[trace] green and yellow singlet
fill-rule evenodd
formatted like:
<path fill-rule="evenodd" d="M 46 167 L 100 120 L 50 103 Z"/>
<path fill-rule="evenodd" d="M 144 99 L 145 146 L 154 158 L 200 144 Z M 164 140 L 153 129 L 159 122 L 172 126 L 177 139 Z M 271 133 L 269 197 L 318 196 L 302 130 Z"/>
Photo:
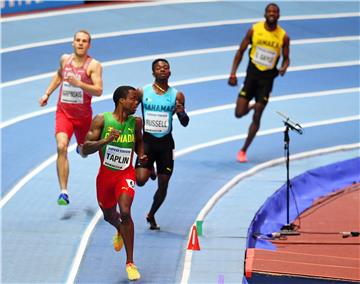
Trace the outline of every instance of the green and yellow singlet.
<path fill-rule="evenodd" d="M 116 129 L 120 131 L 120 135 L 117 140 L 115 140 L 104 146 L 100 150 L 100 158 L 104 166 L 112 170 L 123 170 L 127 168 L 132 164 L 133 152 L 135 141 L 135 134 L 136 118 L 130 115 L 124 124 L 120 124 L 113 116 L 112 112 L 104 112 L 104 127 L 101 134 L 101 139 L 106 138 L 110 133 L 112 129 Z"/>

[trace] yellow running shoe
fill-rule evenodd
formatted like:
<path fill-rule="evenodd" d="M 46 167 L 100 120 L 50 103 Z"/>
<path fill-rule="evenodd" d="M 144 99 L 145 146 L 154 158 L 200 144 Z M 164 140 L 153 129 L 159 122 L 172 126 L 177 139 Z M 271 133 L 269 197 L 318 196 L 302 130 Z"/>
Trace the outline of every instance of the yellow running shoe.
<path fill-rule="evenodd" d="M 126 271 L 128 275 L 128 278 L 130 281 L 139 280 L 140 278 L 141 277 L 139 272 L 137 268 L 134 264 L 135 263 L 128 263 L 126 266 Z"/>
<path fill-rule="evenodd" d="M 118 252 L 119 251 L 121 250 L 124 244 L 122 236 L 117 232 L 113 238 L 113 242 L 114 250 Z"/>

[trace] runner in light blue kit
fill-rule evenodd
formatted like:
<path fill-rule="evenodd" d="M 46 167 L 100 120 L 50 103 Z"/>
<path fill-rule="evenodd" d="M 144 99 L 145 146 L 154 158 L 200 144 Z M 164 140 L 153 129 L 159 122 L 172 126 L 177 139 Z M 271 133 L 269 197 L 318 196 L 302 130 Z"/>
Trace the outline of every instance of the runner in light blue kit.
<path fill-rule="evenodd" d="M 176 97 L 177 91 L 174 87 L 169 87 L 166 92 L 162 95 L 158 95 L 155 91 L 152 84 L 147 84 L 143 89 L 143 95 L 142 106 L 144 121 L 144 131 L 158 138 L 164 137 L 167 134 L 171 132 L 172 128 L 173 114 L 175 109 L 176 103 Z"/>
<path fill-rule="evenodd" d="M 148 158 L 148 162 L 141 165 L 136 162 L 136 175 L 137 183 L 140 187 L 145 184 L 149 178 L 156 179 L 154 171 L 154 162 L 156 163 L 158 182 L 158 188 L 154 196 L 151 208 L 146 218 L 151 230 L 159 230 L 160 228 L 157 224 L 154 216 L 157 211 L 165 199 L 167 192 L 168 184 L 173 171 L 174 163 L 173 151 L 175 147 L 172 132 L 173 115 L 176 113 L 182 126 L 186 127 L 189 122 L 189 118 L 185 111 L 185 97 L 183 93 L 168 85 L 168 80 L 171 74 L 169 62 L 164 59 L 156 59 L 152 64 L 153 75 L 155 79 L 154 83 L 146 86 L 139 90 L 140 94 L 139 101 L 142 107 L 144 139 L 144 152 Z"/>

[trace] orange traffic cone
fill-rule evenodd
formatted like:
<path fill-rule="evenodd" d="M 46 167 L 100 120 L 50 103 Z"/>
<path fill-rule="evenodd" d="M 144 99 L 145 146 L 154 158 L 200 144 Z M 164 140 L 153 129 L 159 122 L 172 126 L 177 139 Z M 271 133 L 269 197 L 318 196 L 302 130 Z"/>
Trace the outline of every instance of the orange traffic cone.
<path fill-rule="evenodd" d="M 188 250 L 200 250 L 199 242 L 197 232 L 197 231 L 195 224 L 192 228 L 192 230 L 188 245 Z"/>

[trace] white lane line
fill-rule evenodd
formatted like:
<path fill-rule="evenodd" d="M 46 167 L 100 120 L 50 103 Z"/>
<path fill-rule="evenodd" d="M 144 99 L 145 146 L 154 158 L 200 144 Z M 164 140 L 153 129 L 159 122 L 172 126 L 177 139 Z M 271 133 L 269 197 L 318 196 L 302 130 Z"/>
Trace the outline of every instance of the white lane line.
<path fill-rule="evenodd" d="M 289 100 L 309 98 L 336 95 L 350 93 L 360 92 L 360 87 L 355 87 L 357 88 L 350 88 L 330 90 L 319 91 L 317 92 L 297 93 L 270 98 L 270 102 L 282 101 Z M 231 104 L 222 105 L 208 108 L 191 111 L 188 113 L 192 115 L 190 116 L 195 116 L 213 112 L 221 111 L 229 109 L 233 109 L 235 107 L 235 103 L 231 103 Z M 177 119 L 177 116 L 175 116 L 174 119 Z"/>
<path fill-rule="evenodd" d="M 28 77 L 24 77 L 24 78 L 11 81 L 3 82 L 5 83 L 0 83 L 0 88 L 3 88 L 21 84 L 39 80 L 46 79 L 51 77 L 54 76 L 55 72 L 55 71 L 51 72 L 50 72 L 37 75 Z"/>
<path fill-rule="evenodd" d="M 67 283 L 74 283 L 80 265 L 87 245 L 90 237 L 97 223 L 100 219 L 102 215 L 101 210 L 98 210 L 96 214 L 89 224 L 83 235 L 75 257 L 68 277 Z M 34 177 L 52 163 L 56 161 L 56 155 L 54 155 L 34 169 L 17 183 L 0 201 L 0 209 L 26 184 Z M 179 157 L 204 148 L 240 139 L 245 138 L 246 134 L 234 136 L 225 139 L 220 139 L 197 145 L 180 150 L 175 153 L 175 157 Z M 303 124 L 303 128 L 331 124 L 356 120 L 360 120 L 360 114 L 359 116 L 343 117 L 345 118 L 327 120 L 314 122 Z M 186 277 L 186 272 L 189 276 L 191 265 L 191 256 L 193 255 L 187 253 L 185 257 L 186 262 L 184 266 L 187 270 L 183 273 L 183 277 Z M 259 131 L 257 135 L 261 136 L 283 131 L 283 128 L 275 128 L 262 131 Z M 74 151 L 76 147 L 76 142 L 69 147 L 69 152 Z"/>
<path fill-rule="evenodd" d="M 19 190 L 33 178 L 42 171 L 56 161 L 57 155 L 55 155 L 57 154 L 53 155 L 38 166 L 31 171 L 24 177 L 7 193 L 6 193 L 0 201 L 0 209 L 16 194 Z M 76 143 L 74 143 L 68 148 L 70 153 L 72 151 L 76 149 Z"/>
<path fill-rule="evenodd" d="M 121 31 L 96 34 L 92 35 L 92 39 L 97 39 L 137 34 L 170 31 L 185 29 L 190 29 L 208 27 L 220 26 L 225 25 L 244 24 L 248 24 L 256 22 L 263 20 L 263 18 L 250 18 L 248 19 L 242 19 L 226 20 L 184 24 L 147 28 L 137 29 Z M 6 48 L 0 49 L 0 53 L 6 53 L 25 49 L 45 46 L 72 42 L 73 38 L 71 36 L 66 38 L 32 43 L 14 46 Z M 348 13 L 340 13 L 320 15 L 307 15 L 285 16 L 281 18 L 281 21 L 301 20 L 324 19 L 330 19 L 348 17 L 353 17 L 360 16 L 360 13 L 354 12 Z"/>
<path fill-rule="evenodd" d="M 230 136 L 212 141 L 199 144 L 180 150 L 175 153 L 175 157 L 181 156 L 201 149 L 221 144 L 226 143 L 237 140 L 244 139 L 247 137 L 247 133 L 243 133 L 235 136 Z M 360 120 L 360 115 L 351 116 L 333 119 L 303 123 L 302 125 L 305 132 L 307 128 L 328 125 L 340 123 L 348 122 L 356 120 Z M 278 133 L 284 130 L 283 126 L 278 128 L 274 128 L 265 130 L 261 130 L 257 132 L 257 136 L 261 136 L 273 134 Z"/>
<path fill-rule="evenodd" d="M 283 163 L 286 160 L 283 158 L 278 158 L 256 166 L 238 175 L 232 179 L 210 198 L 205 206 L 204 206 L 195 220 L 203 220 L 222 196 L 242 180 L 257 173 L 258 172 L 267 168 Z M 98 210 L 86 229 L 82 237 L 76 254 L 66 283 L 69 284 L 74 283 L 77 274 L 90 237 L 101 217 L 103 216 L 101 210 Z M 294 160 L 306 158 L 322 154 L 325 154 L 334 152 L 354 149 L 360 147 L 360 143 L 356 143 L 354 144 L 337 146 L 310 151 L 291 155 L 290 159 Z M 192 250 L 186 250 L 184 261 L 182 277 L 180 283 L 187 283 L 190 275 L 192 260 Z M 183 151 L 183 152 L 176 155 L 178 157 L 186 154 L 190 152 Z M 191 236 L 191 229 L 188 234 L 188 240 Z"/>
<path fill-rule="evenodd" d="M 336 95 L 348 93 L 360 92 L 360 87 L 356 87 L 354 88 L 348 88 L 331 90 L 327 90 L 315 92 L 296 93 L 270 98 L 270 101 L 274 102 L 277 101 L 289 100 L 306 98 L 315 97 Z M 0 124 L 0 129 L 10 126 L 19 122 L 49 113 L 56 111 L 56 106 L 33 112 L 19 116 L 1 123 Z M 234 107 L 236 103 L 229 104 L 223 105 L 196 110 L 188 112 L 188 114 L 194 116 L 206 113 L 208 113 L 230 109 Z M 222 75 L 220 79 L 218 75 L 216 79 L 212 77 L 206 77 L 184 81 L 174 81 L 171 85 L 175 87 L 177 86 L 208 81 L 214 80 L 225 79 L 229 75 Z M 93 103 L 105 100 L 112 99 L 112 94 L 108 94 L 101 97 L 96 97 L 93 99 Z M 246 74 L 241 72 L 240 76 L 244 76 Z M 176 115 L 173 119 L 177 119 Z"/>
<path fill-rule="evenodd" d="M 94 216 L 87 227 L 82 237 L 75 256 L 72 263 L 68 278 L 66 282 L 67 284 L 71 284 L 75 283 L 75 279 L 77 274 L 83 257 L 90 237 L 92 233 L 100 219 L 103 215 L 101 210 L 99 209 Z"/>
<path fill-rule="evenodd" d="M 285 157 L 274 159 L 258 165 L 246 171 L 241 173 L 234 177 L 221 188 L 210 198 L 205 206 L 201 210 L 194 222 L 194 226 L 196 221 L 203 221 L 208 214 L 225 193 L 229 192 L 234 186 L 244 179 L 249 177 L 265 169 L 281 164 L 285 162 Z M 343 145 L 319 149 L 300 153 L 289 156 L 291 160 L 295 160 L 308 158 L 314 156 L 332 153 L 334 152 L 352 150 L 360 147 L 360 143 L 355 143 L 353 144 Z M 183 284 L 187 284 L 189 280 L 191 270 L 192 260 L 192 250 L 186 250 L 184 258 L 182 277 L 180 283 Z M 190 240 L 191 230 L 190 228 L 188 235 L 188 239 Z"/>
<path fill-rule="evenodd" d="M 34 177 L 52 163 L 56 161 L 56 154 L 55 154 L 31 171 L 16 184 L 13 188 L 8 191 L 0 201 L 0 209 L 26 184 Z M 229 142 L 246 138 L 247 133 L 237 135 L 215 140 L 208 142 L 195 145 L 175 152 L 175 158 L 179 157 L 198 150 L 209 147 Z M 306 132 L 306 128 L 311 127 L 327 125 L 352 121 L 356 120 L 360 120 L 360 115 L 354 115 L 340 118 L 304 123 L 301 125 Z M 283 131 L 283 126 L 278 128 L 274 128 L 265 130 L 258 131 L 257 136 L 268 135 Z M 69 153 L 75 150 L 76 146 L 76 143 L 73 143 L 69 148 Z"/>
<path fill-rule="evenodd" d="M 39 17 L 54 16 L 50 14 L 52 13 L 47 13 L 47 15 L 37 16 L 33 17 L 25 16 L 17 17 L 17 19 L 11 18 L 13 19 L 9 19 L 1 20 L 1 22 L 16 20 L 23 19 L 35 18 Z M 92 231 L 91 227 L 95 227 L 97 220 L 95 223 L 91 222 L 86 230 L 89 234 L 85 233 L 84 236 L 87 236 L 87 240 L 88 239 Z M 171 4 L 187 2 L 217 2 L 215 1 L 160 1 L 163 2 L 168 2 L 168 4 Z M 77 254 L 78 255 L 80 250 L 80 254 L 83 254 L 84 251 L 86 247 L 87 241 L 83 242 L 83 238 Z M 138 4 L 131 4 L 129 5 L 122 5 L 123 8 L 128 8 L 132 6 L 134 7 L 137 6 L 141 6 Z M 99 219 L 101 214 L 101 213 L 100 209 L 95 216 L 93 220 Z M 343 14 L 338 14 L 334 17 L 345 17 L 350 16 L 348 12 L 347 15 Z M 82 255 L 78 261 L 75 258 L 73 269 L 76 265 L 76 262 L 80 264 L 82 257 Z M 69 277 L 70 282 L 66 282 L 69 283 L 73 283 L 73 281 L 71 281 L 71 273 Z M 322 18 L 329 18 L 329 16 L 327 15 L 322 15 L 325 17 L 319 17 Z M 162 3 L 158 2 L 159 3 L 154 3 L 154 5 L 162 5 Z M 84 249 L 83 252 L 81 252 L 81 247 L 85 248 Z M 82 10 L 77 12 L 84 12 L 84 9 L 80 9 Z M 73 279 L 75 279 L 76 273 L 78 272 L 75 272 Z M 70 14 L 68 11 L 67 13 L 63 13 L 66 14 Z M 355 15 L 353 16 L 358 16 L 358 13 Z M 46 75 L 47 78 L 50 75 Z M 72 145 L 71 147 L 75 146 L 76 145 Z M 58 12 L 57 14 L 62 14 Z M 111 9 L 111 7 L 107 6 L 108 7 Z M 143 6 L 146 6 L 147 2 L 146 4 Z M 71 42 L 71 37 L 70 40 Z M 100 211 L 100 216 L 99 214 Z"/>
<path fill-rule="evenodd" d="M 235 51 L 238 49 L 238 45 L 233 45 L 235 46 L 230 46 L 192 50 L 177 52 L 157 54 L 154 54 L 146 56 L 135 57 L 109 61 L 105 62 L 102 62 L 103 67 L 133 63 L 140 62 L 151 61 L 155 58 L 175 58 L 182 57 L 215 53 L 220 53 L 224 52 Z M 333 37 L 321 38 L 307 39 L 293 40 L 290 45 L 299 45 L 317 43 L 329 43 L 333 42 L 356 41 L 360 41 L 360 35 L 355 36 Z M 2 82 L 0 84 L 0 88 L 3 88 L 44 79 L 52 77 L 54 75 L 55 71 L 27 77 L 10 81 Z"/>
<path fill-rule="evenodd" d="M 232 51 L 236 51 L 238 48 L 238 44 L 233 46 L 229 46 L 203 49 L 182 51 L 180 52 L 175 52 L 158 54 L 154 54 L 150 55 L 123 59 L 104 62 L 103 65 L 105 67 L 117 65 L 133 63 L 138 62 L 151 61 L 155 58 L 160 58 L 158 57 L 167 58 L 176 58 L 189 56 L 209 54 L 216 53 L 220 53 Z M 330 43 L 334 42 L 355 41 L 360 41 L 360 36 L 355 36 L 338 37 L 330 38 L 321 38 L 309 39 L 293 40 L 290 45 L 300 45 L 318 43 Z M 8 81 L 3 84 L 6 84 L 13 81 Z"/>
<path fill-rule="evenodd" d="M 56 106 L 52 107 L 51 107 L 34 112 L 33 112 L 19 116 L 1 123 L 0 124 L 0 129 L 4 128 L 22 121 L 26 120 L 39 116 L 44 115 L 48 113 L 55 112 L 56 110 Z"/>

